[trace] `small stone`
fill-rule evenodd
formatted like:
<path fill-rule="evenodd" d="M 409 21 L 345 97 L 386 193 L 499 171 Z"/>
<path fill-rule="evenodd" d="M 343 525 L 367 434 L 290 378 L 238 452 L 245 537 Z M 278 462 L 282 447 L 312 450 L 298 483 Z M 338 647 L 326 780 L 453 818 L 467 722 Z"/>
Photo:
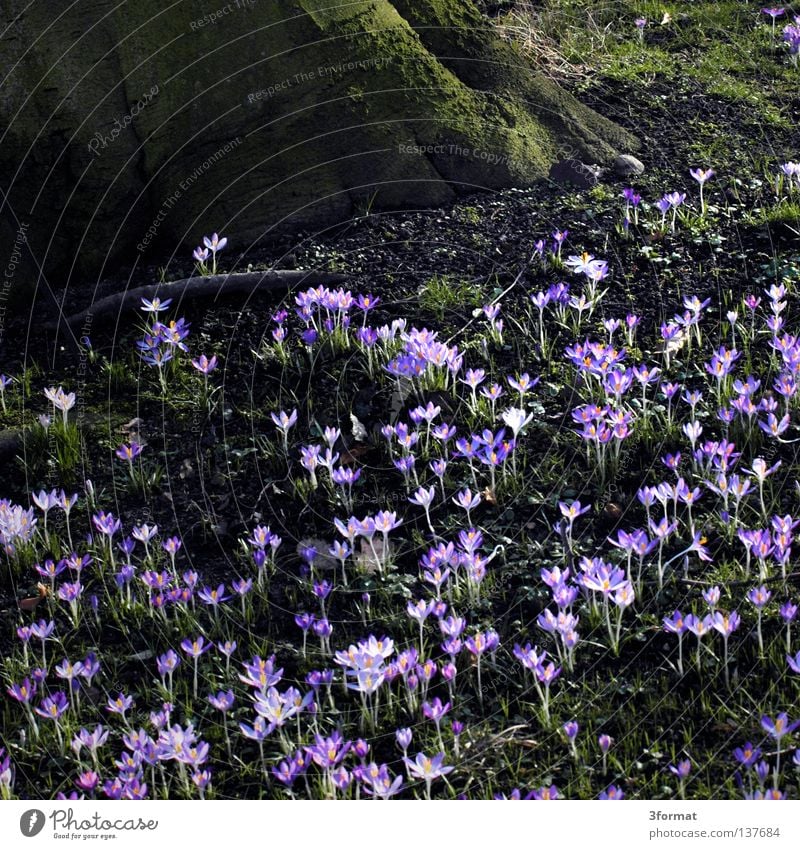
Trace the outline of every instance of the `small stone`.
<path fill-rule="evenodd" d="M 616 157 L 613 164 L 613 169 L 616 175 L 620 177 L 627 177 L 641 175 L 645 170 L 644 164 L 638 159 L 632 155 L 624 154 Z"/>
<path fill-rule="evenodd" d="M 595 165 L 586 164 L 574 159 L 566 159 L 554 163 L 549 172 L 549 180 L 559 184 L 570 184 L 578 188 L 591 188 L 597 184 L 601 170 Z"/>

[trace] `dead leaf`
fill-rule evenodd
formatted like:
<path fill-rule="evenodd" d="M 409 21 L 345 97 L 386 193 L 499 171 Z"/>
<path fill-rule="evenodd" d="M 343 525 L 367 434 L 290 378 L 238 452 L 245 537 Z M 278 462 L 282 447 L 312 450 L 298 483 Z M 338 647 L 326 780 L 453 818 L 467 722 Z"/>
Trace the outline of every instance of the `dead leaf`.
<path fill-rule="evenodd" d="M 486 487 L 484 491 L 481 493 L 482 497 L 487 503 L 495 505 L 497 504 L 496 497 L 494 491 L 490 487 Z"/>
<path fill-rule="evenodd" d="M 218 537 L 227 535 L 229 526 L 227 519 L 222 518 L 217 521 L 212 523 L 210 528 L 213 533 Z"/>
<path fill-rule="evenodd" d="M 663 352 L 670 354 L 680 351 L 686 342 L 689 335 L 681 328 L 672 339 L 665 344 Z"/>
<path fill-rule="evenodd" d="M 134 654 L 129 656 L 129 660 L 141 661 L 145 661 L 150 659 L 155 656 L 155 651 L 148 649 L 146 649 Z"/>
<path fill-rule="evenodd" d="M 355 415 L 351 413 L 350 416 L 352 427 L 352 434 L 354 439 L 358 442 L 364 442 L 368 437 L 367 430 Z"/>
<path fill-rule="evenodd" d="M 121 426 L 118 430 L 128 442 L 136 442 L 146 448 L 147 442 L 141 435 L 141 428 L 143 425 L 142 419 L 135 418 Z"/>
<path fill-rule="evenodd" d="M 21 610 L 29 612 L 35 609 L 42 599 L 39 595 L 38 597 L 22 599 L 18 603 Z"/>

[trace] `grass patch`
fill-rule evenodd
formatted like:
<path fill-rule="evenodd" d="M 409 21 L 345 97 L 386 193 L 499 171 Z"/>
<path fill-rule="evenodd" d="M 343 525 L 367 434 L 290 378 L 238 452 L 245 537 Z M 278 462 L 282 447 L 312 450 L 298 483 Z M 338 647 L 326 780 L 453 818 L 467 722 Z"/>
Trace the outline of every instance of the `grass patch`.
<path fill-rule="evenodd" d="M 443 320 L 447 314 L 452 311 L 462 312 L 466 309 L 472 309 L 480 306 L 482 302 L 480 290 L 472 283 L 456 279 L 448 275 L 435 275 L 420 289 L 419 302 L 421 308 L 434 314 L 439 320 Z"/>

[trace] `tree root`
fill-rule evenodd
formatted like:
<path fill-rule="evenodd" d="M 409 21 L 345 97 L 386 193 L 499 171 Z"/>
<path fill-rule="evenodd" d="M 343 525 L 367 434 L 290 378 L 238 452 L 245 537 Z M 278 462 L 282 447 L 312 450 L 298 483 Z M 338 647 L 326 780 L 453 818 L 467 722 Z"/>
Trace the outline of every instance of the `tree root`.
<path fill-rule="evenodd" d="M 84 324 L 90 324 L 96 317 L 138 308 L 143 297 L 150 300 L 157 296 L 163 301 L 168 298 L 179 299 L 212 298 L 240 293 L 254 294 L 259 291 L 266 292 L 284 289 L 288 290 L 297 285 L 309 286 L 341 284 L 347 277 L 343 274 L 317 271 L 271 270 L 269 271 L 245 272 L 194 277 L 169 282 L 152 284 L 110 295 L 99 300 L 84 310 L 69 316 L 62 316 L 57 320 L 44 325 L 47 329 L 56 330 L 62 325 L 72 328 Z"/>

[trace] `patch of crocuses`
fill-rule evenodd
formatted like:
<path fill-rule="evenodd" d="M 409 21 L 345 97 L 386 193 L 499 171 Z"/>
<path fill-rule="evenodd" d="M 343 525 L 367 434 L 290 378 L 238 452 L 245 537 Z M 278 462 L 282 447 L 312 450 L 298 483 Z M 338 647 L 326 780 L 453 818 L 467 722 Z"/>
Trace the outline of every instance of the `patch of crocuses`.
<path fill-rule="evenodd" d="M 32 491 L 29 502 L 0 501 L 0 534 L 5 570 L 20 598 L 36 583 L 39 597 L 19 608 L 11 651 L 2 661 L 4 688 L 0 789 L 4 798 L 32 795 L 36 766 L 48 759 L 46 796 L 124 799 L 221 797 L 367 799 L 377 798 L 628 799 L 659 793 L 688 799 L 707 792 L 697 777 L 713 773 L 718 795 L 773 799 L 797 796 L 800 659 L 794 637 L 798 598 L 794 533 L 800 523 L 794 463 L 800 363 L 796 300 L 789 282 L 773 279 L 742 295 L 686 292 L 661 319 L 605 312 L 603 300 L 624 269 L 570 241 L 567 226 L 536 242 L 532 274 L 542 285 L 487 302 L 457 338 L 402 317 L 371 293 L 319 286 L 290 296 L 272 315 L 259 358 L 282 366 L 340 359 L 397 404 L 369 432 L 354 414 L 319 422 L 282 382 L 261 421 L 260 450 L 285 494 L 319 514 L 311 536 L 300 508 L 293 526 L 252 517 L 221 570 L 196 571 L 191 542 L 181 531 L 119 513 L 111 494 L 92 485 Z M 220 357 L 193 344 L 190 321 L 169 316 L 170 300 L 142 302 L 147 319 L 137 349 L 159 402 L 169 403 L 172 383 L 192 379 L 207 414 Z M 647 210 L 651 229 L 674 234 L 682 217 L 709 214 L 713 169 L 693 169 L 700 196 L 673 189 L 647 203 L 632 189 L 625 189 L 625 232 L 632 238 Z M 112 451 L 131 479 L 139 480 L 154 448 L 131 437 Z M 68 426 L 77 397 L 60 386 L 46 388 L 41 405 Z M 216 234 L 194 253 L 201 265 L 227 245 Z M 526 353 L 508 365 L 510 319 Z M 491 776 L 474 779 L 487 750 L 494 752 Z M 751 676 L 778 683 L 739 696 Z M 282 615 L 289 625 L 280 635 L 270 625 Z"/>

